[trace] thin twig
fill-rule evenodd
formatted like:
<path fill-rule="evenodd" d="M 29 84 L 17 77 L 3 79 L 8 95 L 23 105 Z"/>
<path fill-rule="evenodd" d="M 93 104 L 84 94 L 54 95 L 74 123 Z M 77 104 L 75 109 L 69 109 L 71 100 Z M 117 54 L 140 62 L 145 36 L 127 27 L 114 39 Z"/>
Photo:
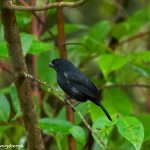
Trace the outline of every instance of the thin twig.
<path fill-rule="evenodd" d="M 131 42 L 139 38 L 141 38 L 149 34 L 150 34 L 150 30 L 143 32 L 128 38 L 129 39 L 126 39 L 118 43 L 117 46 L 123 45 L 124 44 L 128 42 Z"/>
<path fill-rule="evenodd" d="M 41 25 L 45 26 L 45 22 L 44 24 L 43 20 L 41 20 L 41 18 L 33 11 L 32 13 L 34 16 L 38 21 Z M 55 44 L 56 40 L 56 39 L 52 32 L 48 30 L 45 31 L 50 35 L 50 36 L 54 42 Z M 29 6 L 29 4 L 23 0 L 20 0 L 20 3 L 25 6 Z"/>
<path fill-rule="evenodd" d="M 25 73 L 24 74 L 25 77 L 35 81 L 44 86 L 48 87 L 50 89 L 47 91 L 52 90 L 58 93 L 59 96 L 63 96 L 65 95 L 61 93 L 58 89 L 54 88 L 51 86 L 49 86 L 51 85 L 46 82 L 44 82 L 38 79 L 35 79 L 31 74 Z"/>
<path fill-rule="evenodd" d="M 0 62 L 0 68 L 6 72 L 10 74 L 12 73 L 10 69 L 10 66 L 1 61 Z"/>
<path fill-rule="evenodd" d="M 108 88 L 113 88 L 111 87 L 120 88 L 150 88 L 150 85 L 140 84 L 127 84 L 129 85 L 125 84 L 127 85 L 123 84 L 116 84 L 112 85 L 105 85 L 99 89 Z"/>
<path fill-rule="evenodd" d="M 16 5 L 11 3 L 11 1 L 7 1 L 5 2 L 5 6 L 2 7 L 5 8 L 12 10 L 19 11 L 39 11 L 46 10 L 51 8 L 66 7 L 76 7 L 80 5 L 82 5 L 88 0 L 77 0 L 79 1 L 71 2 L 57 2 L 48 4 L 41 6 L 22 6 Z"/>

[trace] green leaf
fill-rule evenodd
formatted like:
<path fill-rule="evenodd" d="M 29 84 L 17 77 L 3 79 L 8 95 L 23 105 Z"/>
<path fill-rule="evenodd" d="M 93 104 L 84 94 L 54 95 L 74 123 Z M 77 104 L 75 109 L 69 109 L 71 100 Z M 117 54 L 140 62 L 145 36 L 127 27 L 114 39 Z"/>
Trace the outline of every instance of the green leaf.
<path fill-rule="evenodd" d="M 132 109 L 131 99 L 128 96 L 123 90 L 114 88 L 108 88 L 110 89 L 105 89 L 103 92 L 103 103 L 106 107 L 107 108 L 109 109 L 111 113 L 117 113 L 117 114 L 119 113 L 123 115 L 129 115 L 131 113 Z M 126 107 L 123 107 L 124 106 Z"/>
<path fill-rule="evenodd" d="M 0 94 L 0 121 L 8 121 L 10 114 L 10 105 L 6 97 L 4 97 L 6 96 L 1 93 Z"/>
<path fill-rule="evenodd" d="M 8 129 L 12 127 L 13 126 L 7 125 L 8 126 L 4 125 L 0 125 L 0 135 L 1 135 Z"/>
<path fill-rule="evenodd" d="M 148 18 L 149 20 L 147 12 L 149 11 L 146 9 L 141 9 L 137 11 L 136 12 L 129 16 L 128 20 L 127 20 L 130 25 L 131 25 L 132 29 L 136 28 L 137 29 L 148 22 L 146 21 L 149 21 Z"/>
<path fill-rule="evenodd" d="M 41 53 L 38 57 L 37 67 L 38 69 L 38 76 L 40 80 L 47 82 L 51 85 L 57 84 L 56 83 L 56 75 L 55 71 L 51 68 L 48 67 L 48 63 L 55 58 L 59 57 L 58 56 L 58 51 L 54 50 L 52 50 L 47 52 Z"/>
<path fill-rule="evenodd" d="M 147 22 L 148 24 L 149 19 L 147 11 L 149 10 L 146 9 L 141 9 L 137 11 L 128 17 L 128 20 L 125 21 L 114 25 L 112 28 L 112 33 L 113 37 L 118 38 L 116 39 L 120 39 L 120 38 L 133 35 L 137 32 L 139 32 L 140 27 L 144 28 L 143 27 Z"/>
<path fill-rule="evenodd" d="M 66 25 L 65 23 L 64 29 L 65 27 L 65 32 L 66 34 L 76 32 L 79 30 L 84 30 L 88 28 L 84 25 L 80 24 L 73 24 L 69 23 L 71 24 L 68 23 Z M 51 30 L 55 36 L 57 33 L 57 27 L 55 24 L 51 29 Z"/>
<path fill-rule="evenodd" d="M 144 140 L 146 141 L 150 140 L 150 114 L 142 114 L 138 116 L 138 119 L 142 122 L 144 129 Z"/>
<path fill-rule="evenodd" d="M 113 88 L 106 88 L 108 89 L 104 89 L 103 94 L 103 98 L 102 103 L 106 109 L 109 112 L 110 116 L 112 114 L 117 114 L 128 115 L 130 114 L 132 110 L 132 106 L 130 98 L 127 96 L 125 92 L 119 89 Z M 104 116 L 105 115 L 103 111 L 102 111 L 100 107 L 96 106 L 96 105 L 91 103 L 90 112 L 90 113 L 92 120 L 96 120 L 98 118 L 102 115 Z M 106 115 L 105 118 L 107 119 Z M 124 106 L 126 107 L 123 107 Z"/>
<path fill-rule="evenodd" d="M 105 20 L 106 21 L 102 21 L 98 23 L 91 28 L 90 29 L 88 36 L 89 36 L 98 41 L 99 42 L 104 42 L 104 41 L 108 35 L 111 27 L 110 24 L 110 22 Z"/>
<path fill-rule="evenodd" d="M 117 128 L 120 134 L 126 139 L 134 146 L 136 150 L 140 150 L 144 137 L 144 129 L 142 124 L 139 120 L 134 117 L 122 117 L 124 118 L 120 118 L 117 124 Z"/>
<path fill-rule="evenodd" d="M 48 43 L 39 41 L 34 41 L 31 46 L 29 52 L 31 54 L 40 54 L 42 52 L 47 51 L 51 49 L 52 51 L 54 48 L 54 47 L 52 43 Z"/>
<path fill-rule="evenodd" d="M 108 118 L 107 118 L 103 116 L 104 117 L 99 117 L 98 119 L 93 122 L 92 129 L 96 132 L 98 136 L 97 138 L 100 139 L 107 144 L 108 142 L 109 137 L 115 124 L 117 123 L 118 119 L 115 115 L 115 117 L 112 117 L 112 121 L 108 120 Z M 96 141 L 98 140 L 96 139 L 95 139 Z M 94 138 L 96 138 L 95 136 Z"/>
<path fill-rule="evenodd" d="M 19 102 L 17 94 L 16 89 L 14 85 L 13 84 L 10 88 L 10 94 L 13 108 L 16 114 L 14 118 L 15 119 L 20 116 L 21 116 L 21 111 Z"/>
<path fill-rule="evenodd" d="M 34 39 L 34 36 L 30 34 L 25 33 L 21 33 L 21 39 L 23 51 L 24 55 L 26 55 L 29 51 Z"/>
<path fill-rule="evenodd" d="M 21 11 L 16 11 L 15 13 L 17 21 L 17 25 L 19 25 L 19 27 L 20 31 L 24 30 L 24 31 L 29 29 L 29 26 L 31 25 L 29 25 L 31 21 L 31 18 L 29 17 L 30 15 L 30 13 L 26 11 L 23 11 L 19 12 Z"/>
<path fill-rule="evenodd" d="M 86 141 L 86 135 L 84 130 L 82 130 L 84 129 L 79 126 L 73 126 L 69 131 L 79 144 L 83 144 L 84 145 Z"/>
<path fill-rule="evenodd" d="M 83 41 L 87 47 L 88 47 L 90 51 L 87 52 L 91 53 L 89 52 L 93 53 L 93 52 L 97 53 L 102 54 L 106 51 L 110 51 L 110 48 L 106 46 L 106 44 L 100 42 L 89 36 L 85 36 L 84 39 L 84 41 Z"/>
<path fill-rule="evenodd" d="M 113 54 L 103 54 L 105 55 L 101 55 L 99 61 L 99 65 L 106 79 L 110 72 L 111 72 L 121 68 L 122 67 L 126 64 L 127 64 L 128 59 L 124 56 L 121 56 Z"/>
<path fill-rule="evenodd" d="M 141 75 L 145 77 L 149 77 L 150 75 L 150 70 L 149 66 L 146 65 L 141 63 L 136 64 L 132 63 L 133 64 L 130 64 L 131 69 L 135 72 L 136 72 Z"/>
<path fill-rule="evenodd" d="M 95 129 L 101 129 L 113 126 L 117 123 L 118 119 L 118 117 L 117 116 L 113 116 L 112 119 L 112 121 L 108 120 L 109 119 L 103 116 L 101 117 L 100 117 L 93 122 L 92 128 Z"/>
<path fill-rule="evenodd" d="M 0 42 L 0 56 L 2 57 L 6 57 L 7 59 L 8 55 L 8 49 L 6 43 L 7 42 Z"/>
<path fill-rule="evenodd" d="M 69 122 L 65 120 L 59 119 L 58 119 L 43 118 L 39 120 L 39 125 L 42 130 L 46 133 L 49 134 L 54 133 L 69 134 L 69 131 L 73 125 Z"/>
<path fill-rule="evenodd" d="M 150 62 L 150 51 L 147 50 L 147 51 L 136 52 L 131 54 L 129 57 L 130 57 L 131 61 L 138 62 L 144 62 L 142 61 L 146 62 Z"/>
<path fill-rule="evenodd" d="M 118 39 L 124 36 L 128 33 L 129 29 L 129 24 L 126 22 L 123 22 L 116 24 L 112 27 L 112 31 L 111 32 L 112 36 Z"/>

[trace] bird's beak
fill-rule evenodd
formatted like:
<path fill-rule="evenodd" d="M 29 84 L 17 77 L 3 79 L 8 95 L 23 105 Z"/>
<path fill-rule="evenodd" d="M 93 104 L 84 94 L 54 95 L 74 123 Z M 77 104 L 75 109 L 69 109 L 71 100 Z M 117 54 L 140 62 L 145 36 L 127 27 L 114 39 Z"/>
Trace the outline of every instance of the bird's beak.
<path fill-rule="evenodd" d="M 54 66 L 50 61 L 49 66 L 50 67 L 52 67 L 53 69 Z"/>

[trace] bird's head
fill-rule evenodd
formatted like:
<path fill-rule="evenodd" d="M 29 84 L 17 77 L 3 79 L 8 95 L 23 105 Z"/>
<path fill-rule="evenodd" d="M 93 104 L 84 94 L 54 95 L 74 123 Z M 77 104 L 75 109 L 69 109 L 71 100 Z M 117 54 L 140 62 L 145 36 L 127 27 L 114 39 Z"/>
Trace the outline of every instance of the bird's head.
<path fill-rule="evenodd" d="M 55 69 L 56 72 L 64 70 L 66 70 L 68 67 L 69 69 L 71 65 L 72 67 L 72 63 L 67 60 L 63 58 L 59 58 L 55 59 L 51 61 L 50 60 L 49 67 L 53 67 L 51 68 Z"/>

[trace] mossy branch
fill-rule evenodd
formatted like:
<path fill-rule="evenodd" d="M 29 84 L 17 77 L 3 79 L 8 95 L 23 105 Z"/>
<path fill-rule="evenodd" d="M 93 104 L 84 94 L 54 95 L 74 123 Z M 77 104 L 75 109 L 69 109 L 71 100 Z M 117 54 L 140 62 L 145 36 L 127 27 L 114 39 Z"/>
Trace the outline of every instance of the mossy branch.
<path fill-rule="evenodd" d="M 12 1 L 8 0 L 10 1 L 6 1 L 5 4 L 4 6 L 3 4 L 3 8 L 6 8 L 10 10 L 19 11 L 40 11 L 47 10 L 52 8 L 65 7 L 76 7 L 85 3 L 87 0 L 78 0 L 74 2 L 58 2 L 46 4 L 42 6 L 22 6 L 13 4 Z"/>

